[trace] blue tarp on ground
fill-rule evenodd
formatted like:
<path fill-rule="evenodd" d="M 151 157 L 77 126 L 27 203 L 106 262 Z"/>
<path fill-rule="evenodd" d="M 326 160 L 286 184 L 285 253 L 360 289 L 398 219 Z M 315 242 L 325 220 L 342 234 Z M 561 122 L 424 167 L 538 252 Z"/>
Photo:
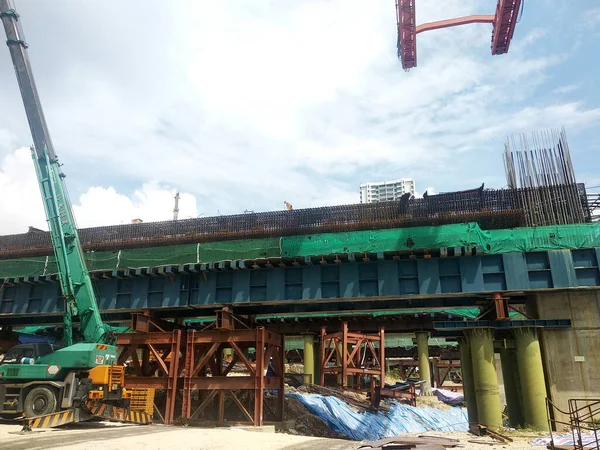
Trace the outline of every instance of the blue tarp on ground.
<path fill-rule="evenodd" d="M 316 394 L 286 394 L 286 396 L 300 401 L 310 412 L 326 422 L 331 430 L 354 440 L 376 440 L 396 436 L 402 433 L 411 432 L 438 431 L 468 431 L 468 421 L 466 408 L 453 408 L 444 411 L 433 408 L 413 407 L 406 405 L 394 403 L 389 413 L 356 412 L 345 403 L 336 397 L 327 397 Z"/>
<path fill-rule="evenodd" d="M 572 447 L 576 442 L 572 434 L 566 434 L 562 435 L 554 435 L 552 439 L 550 436 L 538 438 L 530 443 L 532 444 L 530 445 L 547 447 L 553 442 L 555 446 Z M 588 433 L 581 433 L 581 444 L 584 448 L 588 448 L 592 449 L 597 448 L 599 443 L 596 437 L 592 431 Z"/>

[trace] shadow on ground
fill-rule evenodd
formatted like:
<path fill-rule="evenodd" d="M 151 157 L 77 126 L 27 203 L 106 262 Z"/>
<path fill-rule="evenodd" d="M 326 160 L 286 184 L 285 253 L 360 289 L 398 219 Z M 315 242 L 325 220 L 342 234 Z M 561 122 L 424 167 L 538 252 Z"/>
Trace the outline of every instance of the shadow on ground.
<path fill-rule="evenodd" d="M 81 423 L 77 424 L 72 424 L 67 427 L 44 431 L 35 431 L 25 434 L 13 434 L 5 435 L 0 441 L 0 448 L 8 450 L 42 450 L 58 446 L 62 443 L 70 445 L 80 444 L 84 447 L 93 441 L 102 441 L 156 433 L 163 433 L 176 432 L 179 428 L 156 425 L 141 426 L 137 425 L 114 426 L 101 423 Z M 76 431 L 76 433 L 65 433 L 68 431 Z M 14 425 L 14 421 L 9 424 Z M 19 431 L 16 427 L 15 431 Z M 64 439 L 68 439 L 67 443 Z"/>

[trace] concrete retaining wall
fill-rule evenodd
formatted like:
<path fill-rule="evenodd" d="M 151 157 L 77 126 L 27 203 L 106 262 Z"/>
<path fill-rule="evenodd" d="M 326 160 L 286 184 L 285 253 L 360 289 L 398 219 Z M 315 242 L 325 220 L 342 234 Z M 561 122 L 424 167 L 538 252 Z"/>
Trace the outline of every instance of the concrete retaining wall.
<path fill-rule="evenodd" d="M 546 380 L 552 402 L 561 410 L 568 410 L 568 400 L 573 398 L 586 399 L 600 399 L 600 290 L 584 290 L 575 292 L 550 292 L 531 295 L 527 303 L 527 314 L 542 319 L 558 319 L 571 318 L 573 328 L 564 330 L 545 329 L 541 333 L 541 343 Z M 569 420 L 563 415 L 557 415 L 556 420 Z"/>

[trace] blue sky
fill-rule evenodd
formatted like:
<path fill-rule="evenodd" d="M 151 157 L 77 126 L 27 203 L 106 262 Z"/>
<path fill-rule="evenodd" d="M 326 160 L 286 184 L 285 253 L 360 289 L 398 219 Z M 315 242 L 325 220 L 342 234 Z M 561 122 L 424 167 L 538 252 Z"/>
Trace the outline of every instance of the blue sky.
<path fill-rule="evenodd" d="M 359 183 L 413 176 L 419 190 L 447 191 L 478 186 L 504 187 L 502 151 L 507 134 L 565 125 L 579 181 L 600 186 L 600 102 L 597 55 L 600 42 L 600 3 L 594 0 L 527 0 L 508 55 L 490 56 L 491 25 L 479 24 L 421 34 L 417 37 L 418 67 L 405 74 L 396 58 L 396 30 L 394 0 L 288 0 L 118 1 L 56 0 L 52 2 L 17 2 L 30 48 L 30 56 L 56 150 L 62 160 L 80 226 L 125 223 L 138 216 L 147 221 L 170 219 L 175 188 L 182 192 L 180 217 L 282 209 L 285 199 L 297 208 L 357 202 Z M 44 227 L 43 211 L 27 148 L 31 140 L 7 49 L 0 51 L 0 189 L 9 201 L 0 203 L 0 234 L 25 231 L 28 225 Z M 494 0 L 417 0 L 417 23 L 471 14 L 494 13 Z"/>

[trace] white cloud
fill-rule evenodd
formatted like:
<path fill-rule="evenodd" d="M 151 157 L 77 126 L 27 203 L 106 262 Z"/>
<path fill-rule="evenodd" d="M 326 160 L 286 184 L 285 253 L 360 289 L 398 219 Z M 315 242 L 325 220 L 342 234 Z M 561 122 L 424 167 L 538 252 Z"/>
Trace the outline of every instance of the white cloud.
<path fill-rule="evenodd" d="M 565 55 L 538 51 L 548 32 L 540 27 L 524 32 L 519 25 L 509 54 L 492 58 L 489 51 L 490 25 L 476 25 L 418 35 L 419 67 L 405 74 L 396 58 L 396 26 L 393 2 L 356 0 L 306 1 L 185 1 L 79 2 L 57 0 L 52 5 L 21 3 L 19 9 L 28 39 L 33 67 L 58 156 L 67 166 L 69 188 L 78 205 L 76 212 L 80 225 L 127 222 L 139 214 L 145 220 L 171 217 L 172 191 L 177 188 L 195 197 L 198 207 L 191 212 L 209 214 L 282 209 L 284 199 L 297 208 L 356 202 L 361 181 L 413 177 L 418 185 L 434 184 L 443 191 L 473 187 L 497 175 L 504 136 L 517 131 L 566 124 L 568 133 L 598 124 L 600 109 L 571 96 L 569 103 L 539 100 L 535 93 L 565 60 Z M 7 52 L 0 51 L 0 157 L 31 142 Z M 424 1 L 418 2 L 418 23 L 463 15 L 492 13 L 486 4 L 477 0 Z M 19 181 L 14 177 L 6 192 L 12 199 L 18 192 Z M 462 175 L 467 164 L 479 165 L 471 179 Z M 113 7 L 120 11 L 107 21 L 97 19 Z M 20 231 L 30 218 L 13 218 Z M 120 205 L 117 213 L 105 205 Z M 0 216 L 8 208 L 0 203 Z M 137 187 L 140 194 L 127 195 Z"/>
<path fill-rule="evenodd" d="M 31 154 L 29 148 L 21 148 L 15 152 L 7 155 L 0 160 L 0 191 L 2 198 L 0 205 L 0 234 L 8 234 L 26 232 L 28 226 L 46 229 L 46 224 L 43 206 L 35 175 Z"/>
<path fill-rule="evenodd" d="M 556 88 L 552 91 L 554 94 L 561 95 L 571 94 L 581 88 L 583 86 L 582 85 L 578 83 L 576 84 L 569 84 Z"/>
<path fill-rule="evenodd" d="M 0 128 L 0 153 L 1 155 L 2 149 L 7 149 L 12 147 L 14 143 L 15 139 L 15 136 L 7 130 L 5 129 Z"/>
<path fill-rule="evenodd" d="M 84 194 L 80 196 L 78 204 L 74 205 L 74 213 L 80 227 L 102 226 L 107 225 L 129 223 L 134 219 L 141 219 L 145 222 L 171 220 L 173 216 L 175 189 L 153 183 L 146 183 L 131 196 L 120 194 L 113 188 L 92 187 Z M 178 218 L 182 219 L 197 217 L 196 198 L 188 193 L 180 193 Z"/>
<path fill-rule="evenodd" d="M 144 221 L 172 220 L 173 214 L 175 189 L 155 183 L 145 183 L 130 196 L 118 193 L 113 187 L 91 187 L 77 199 L 72 199 L 74 213 L 80 227 L 104 226 L 105 225 L 130 223 L 132 219 L 140 218 Z M 0 223 L 0 234 L 24 233 L 28 226 L 47 229 L 43 206 L 29 149 L 22 148 L 0 160 L 0 192 L 8 194 L 0 207 L 2 219 Z M 197 217 L 196 197 L 191 194 L 182 191 L 179 202 L 179 219 Z"/>
<path fill-rule="evenodd" d="M 594 28 L 600 24 L 600 7 L 596 7 L 598 8 L 593 8 L 586 11 L 583 15 L 583 23 L 586 28 Z"/>

